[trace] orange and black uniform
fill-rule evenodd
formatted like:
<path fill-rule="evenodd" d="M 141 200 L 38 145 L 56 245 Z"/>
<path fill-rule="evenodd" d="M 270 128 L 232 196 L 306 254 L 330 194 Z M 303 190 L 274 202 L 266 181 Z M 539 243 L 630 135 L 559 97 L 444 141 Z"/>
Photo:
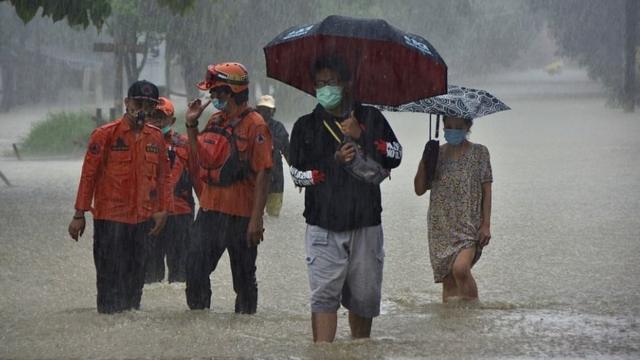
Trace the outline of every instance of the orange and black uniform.
<path fill-rule="evenodd" d="M 193 221 L 194 205 L 192 182 L 190 178 L 188 140 L 186 136 L 170 130 L 164 137 L 169 161 L 169 169 L 168 186 L 172 193 L 174 206 L 167 219 L 166 225 L 158 237 L 147 242 L 147 254 L 145 276 L 145 283 L 158 282 L 163 280 L 165 275 L 164 259 L 166 254 L 169 282 L 184 282 L 186 278 L 185 268 L 189 239 L 189 228 Z"/>
<path fill-rule="evenodd" d="M 144 237 L 152 226 L 150 218 L 155 212 L 172 209 L 172 201 L 167 184 L 168 164 L 165 145 L 160 130 L 150 125 L 146 125 L 138 131 L 133 131 L 126 119 L 122 118 L 98 128 L 92 133 L 83 165 L 75 206 L 77 210 L 91 211 L 94 219 L 94 258 L 97 276 L 97 306 L 99 312 L 108 313 L 126 310 L 139 307 L 144 281 Z"/>
<path fill-rule="evenodd" d="M 236 313 L 255 313 L 257 304 L 256 263 L 257 247 L 249 247 L 246 234 L 254 202 L 255 185 L 255 174 L 260 171 L 270 169 L 272 165 L 271 151 L 272 147 L 272 140 L 267 124 L 257 112 L 248 112 L 235 126 L 235 135 L 245 140 L 236 142 L 238 149 L 248 161 L 250 171 L 248 176 L 227 186 L 220 186 L 201 184 L 198 193 L 200 208 L 194 224 L 187 264 L 187 283 L 186 292 L 188 305 L 192 309 L 210 308 L 211 288 L 209 277 L 216 267 L 219 259 L 226 249 L 229 254 L 234 290 L 237 294 L 235 309 Z M 228 118 L 220 112 L 212 115 L 207 125 L 209 128 L 215 121 L 222 125 L 236 121 L 237 117 Z M 191 153 L 193 164 L 197 164 L 197 154 Z M 240 109 L 237 114 L 243 114 L 246 109 Z"/>

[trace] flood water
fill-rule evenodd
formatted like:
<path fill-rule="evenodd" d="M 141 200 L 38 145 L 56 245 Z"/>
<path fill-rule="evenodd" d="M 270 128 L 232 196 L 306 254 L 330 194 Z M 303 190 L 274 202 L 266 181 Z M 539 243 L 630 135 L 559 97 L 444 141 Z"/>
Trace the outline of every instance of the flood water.
<path fill-rule="evenodd" d="M 141 310 L 109 316 L 96 314 L 91 221 L 79 243 L 72 242 L 67 235 L 82 160 L 20 161 L 0 157 L 0 169 L 17 186 L 9 188 L 0 183 L 0 358 L 208 358 L 215 357 L 280 358 L 444 358 L 611 358 L 630 359 L 640 357 L 640 166 L 640 112 L 629 114 L 606 107 L 604 98 L 584 90 L 583 83 L 574 83 L 573 97 L 548 84 L 529 84 L 542 90 L 534 93 L 527 85 L 495 83 L 467 84 L 487 88 L 514 109 L 476 120 L 470 140 L 486 145 L 490 149 L 494 177 L 493 192 L 492 241 L 474 270 L 482 301 L 477 305 L 441 305 L 441 285 L 434 284 L 428 257 L 426 222 L 428 198 L 413 195 L 412 180 L 428 129 L 424 115 L 386 113 L 406 153 L 402 164 L 383 185 L 383 220 L 386 253 L 381 316 L 374 321 L 371 340 L 350 341 L 346 312 L 340 309 L 336 343 L 328 345 L 312 345 L 304 246 L 303 196 L 287 181 L 285 203 L 279 220 L 265 217 L 266 241 L 260 246 L 258 260 L 259 303 L 257 316 L 234 315 L 234 301 L 228 259 L 225 254 L 212 278 L 213 294 L 212 311 L 188 311 L 182 285 L 156 284 L 145 287 Z"/>

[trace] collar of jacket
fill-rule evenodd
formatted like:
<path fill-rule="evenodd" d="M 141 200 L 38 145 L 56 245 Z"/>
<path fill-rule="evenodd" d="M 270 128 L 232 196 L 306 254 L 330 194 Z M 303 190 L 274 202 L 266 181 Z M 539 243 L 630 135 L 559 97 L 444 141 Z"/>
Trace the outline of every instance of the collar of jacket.
<path fill-rule="evenodd" d="M 124 132 L 133 131 L 133 130 L 125 114 L 125 116 L 116 121 L 120 121 L 120 125 L 123 128 Z M 151 129 L 158 129 L 152 125 L 145 123 L 140 131 L 145 134 L 152 134 L 153 130 Z"/>
<path fill-rule="evenodd" d="M 226 112 L 222 111 L 221 110 L 220 114 L 222 120 L 220 124 L 223 125 L 227 124 L 231 121 L 238 118 L 244 111 L 248 109 L 248 107 L 245 103 L 244 105 L 238 107 L 236 111 L 232 113 L 228 114 Z"/>
<path fill-rule="evenodd" d="M 362 105 L 358 103 L 353 103 L 350 108 L 351 109 L 341 116 L 337 116 L 329 112 L 323 107 L 318 103 L 316 107 L 313 112 L 315 118 L 320 120 L 335 120 L 339 122 L 343 121 L 349 117 L 352 111 L 354 111 L 357 119 L 357 116 L 360 112 Z"/>

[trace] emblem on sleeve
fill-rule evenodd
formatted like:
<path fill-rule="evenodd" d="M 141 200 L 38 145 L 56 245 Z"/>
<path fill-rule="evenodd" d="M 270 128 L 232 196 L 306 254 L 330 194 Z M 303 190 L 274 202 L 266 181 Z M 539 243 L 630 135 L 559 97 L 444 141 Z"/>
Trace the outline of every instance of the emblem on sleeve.
<path fill-rule="evenodd" d="M 261 144 L 265 142 L 265 136 L 263 134 L 259 133 L 256 137 L 256 142 L 259 144 Z"/>
<path fill-rule="evenodd" d="M 100 150 L 100 145 L 97 143 L 91 143 L 89 147 L 89 152 L 94 155 L 95 155 L 99 154 Z"/>

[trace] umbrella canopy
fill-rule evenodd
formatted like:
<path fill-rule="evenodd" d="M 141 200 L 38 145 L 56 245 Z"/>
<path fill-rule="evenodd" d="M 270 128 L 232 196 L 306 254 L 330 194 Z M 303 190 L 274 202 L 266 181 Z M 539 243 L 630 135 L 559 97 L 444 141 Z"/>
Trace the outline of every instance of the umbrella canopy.
<path fill-rule="evenodd" d="M 425 113 L 472 119 L 491 114 L 499 111 L 510 110 L 508 106 L 487 91 L 452 85 L 449 86 L 447 94 L 424 99 L 395 107 L 389 106 L 378 106 L 381 110 L 401 112 L 421 112 Z"/>
<path fill-rule="evenodd" d="M 310 75 L 312 67 L 318 58 L 332 56 L 340 57 L 351 70 L 355 101 L 372 104 L 395 106 L 420 99 L 445 93 L 447 88 L 447 66 L 433 46 L 423 38 L 417 35 L 404 32 L 379 19 L 358 19 L 333 15 L 326 18 L 320 23 L 290 28 L 279 35 L 264 48 L 266 60 L 267 75 L 315 96 L 314 82 Z"/>

